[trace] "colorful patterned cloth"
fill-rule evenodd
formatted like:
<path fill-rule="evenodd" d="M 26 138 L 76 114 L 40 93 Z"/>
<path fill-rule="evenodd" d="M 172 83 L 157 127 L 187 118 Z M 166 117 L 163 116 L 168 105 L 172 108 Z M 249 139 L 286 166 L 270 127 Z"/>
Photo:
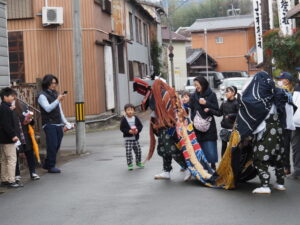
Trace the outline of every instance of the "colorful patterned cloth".
<path fill-rule="evenodd" d="M 214 186 L 215 180 L 217 178 L 217 174 L 215 172 L 210 166 L 199 143 L 198 142 L 194 130 L 193 125 L 189 118 L 185 118 L 179 119 L 178 117 L 176 127 L 176 132 L 179 139 L 177 146 L 182 152 L 184 157 L 186 161 L 187 166 L 193 176 L 198 180 L 205 185 L 210 187 Z"/>

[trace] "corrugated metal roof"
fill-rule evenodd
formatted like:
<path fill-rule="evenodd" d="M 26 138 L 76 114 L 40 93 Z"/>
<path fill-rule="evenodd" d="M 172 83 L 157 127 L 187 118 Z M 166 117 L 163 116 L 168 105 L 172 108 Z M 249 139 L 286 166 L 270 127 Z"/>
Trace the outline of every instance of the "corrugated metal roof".
<path fill-rule="evenodd" d="M 179 27 L 176 31 L 175 33 L 179 34 L 186 37 L 187 38 L 191 38 L 191 33 L 189 29 L 189 27 Z"/>
<path fill-rule="evenodd" d="M 187 61 L 186 59 L 187 64 L 191 64 L 200 56 L 205 52 L 203 49 L 187 49 Z"/>
<path fill-rule="evenodd" d="M 205 54 L 205 50 L 201 48 L 194 49 L 190 47 L 187 47 L 186 50 L 187 58 L 186 60 L 187 64 L 191 65 L 192 64 L 202 55 Z M 214 64 L 216 65 L 218 63 L 209 55 L 208 54 L 208 59 Z"/>
<path fill-rule="evenodd" d="M 198 19 L 194 22 L 190 28 L 191 33 L 192 32 L 202 31 L 206 28 L 209 32 L 209 30 L 223 30 L 234 29 L 252 27 L 254 26 L 254 19 L 253 15 L 245 15 L 243 16 L 236 16 L 222 17 L 210 18 L 202 19 Z"/>
<path fill-rule="evenodd" d="M 172 31 L 171 30 L 171 35 L 172 41 L 190 41 L 187 38 L 182 35 L 176 33 Z M 162 39 L 165 40 L 169 40 L 170 38 L 169 33 L 169 29 L 166 27 L 162 27 Z"/>

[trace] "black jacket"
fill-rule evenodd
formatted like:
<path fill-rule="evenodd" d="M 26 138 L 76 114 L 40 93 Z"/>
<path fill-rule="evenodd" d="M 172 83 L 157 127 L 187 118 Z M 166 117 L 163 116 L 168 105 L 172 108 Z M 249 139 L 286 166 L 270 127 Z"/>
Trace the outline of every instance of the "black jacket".
<path fill-rule="evenodd" d="M 215 110 L 219 110 L 219 107 L 216 95 L 209 87 L 204 93 L 201 93 L 196 91 L 191 97 L 190 105 L 191 111 L 191 119 L 194 120 L 197 110 L 204 119 L 210 116 L 212 117 L 212 119 L 210 127 L 208 131 L 206 132 L 201 132 L 195 129 L 194 128 L 197 138 L 198 142 L 211 141 L 216 141 L 218 137 L 217 138 L 217 134 L 216 123 L 212 113 L 210 112 L 207 113 L 203 110 L 206 108 L 214 109 Z M 206 105 L 202 105 L 198 102 L 200 98 L 204 98 L 207 102 Z"/>
<path fill-rule="evenodd" d="M 2 102 L 0 106 L 0 144 L 11 144 L 15 143 L 11 140 L 16 136 L 17 136 L 14 117 L 13 112 L 10 108 L 12 106 L 8 103 L 4 102 Z"/>
<path fill-rule="evenodd" d="M 238 114 L 239 107 L 239 103 L 237 99 L 233 99 L 235 100 L 228 100 L 222 103 L 219 110 L 210 109 L 213 115 L 219 116 L 223 116 L 223 118 L 221 122 L 221 127 L 227 129 L 232 129 L 235 121 Z"/>
<path fill-rule="evenodd" d="M 121 120 L 120 127 L 120 129 L 123 133 L 123 137 L 133 137 L 134 135 L 129 133 L 129 132 L 131 129 L 129 125 L 125 116 L 123 116 Z M 143 126 L 140 120 L 136 115 L 135 118 L 135 125 L 138 131 L 138 132 L 135 136 L 136 140 L 139 140 L 139 133 L 142 131 L 143 127 Z"/>
<path fill-rule="evenodd" d="M 42 121 L 42 125 L 51 124 L 61 124 L 62 122 L 61 114 L 59 105 L 58 105 L 50 112 L 48 112 L 40 105 Z M 40 95 L 44 95 L 47 99 L 49 103 L 50 104 L 54 102 L 57 98 L 58 94 L 56 91 L 47 90 L 41 92 Z"/>
<path fill-rule="evenodd" d="M 33 151 L 33 147 L 32 140 L 29 134 L 29 125 L 34 126 L 35 122 L 33 119 L 30 123 L 31 124 L 24 125 L 23 123 L 25 119 L 25 117 L 23 114 L 19 114 L 15 111 L 16 120 L 17 130 L 17 135 L 21 141 L 21 132 L 23 133 L 25 141 L 26 142 L 21 144 L 23 144 L 19 149 L 20 152 Z M 22 113 L 27 111 L 28 109 L 28 108 L 25 104 L 21 103 L 20 104 Z M 21 123 L 22 130 L 20 130 L 20 126 L 19 123 Z"/>

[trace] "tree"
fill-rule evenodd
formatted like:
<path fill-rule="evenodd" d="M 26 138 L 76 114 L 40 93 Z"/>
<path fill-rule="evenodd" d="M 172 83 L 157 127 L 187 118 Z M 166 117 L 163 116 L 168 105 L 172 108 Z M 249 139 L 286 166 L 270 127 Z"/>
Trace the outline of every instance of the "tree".
<path fill-rule="evenodd" d="M 232 6 L 235 8 L 240 8 L 240 15 L 250 14 L 252 11 L 252 4 L 251 0 L 206 0 L 199 2 L 191 1 L 184 1 L 187 3 L 183 4 L 181 0 L 171 0 L 169 7 L 169 12 L 171 19 L 173 23 L 173 28 L 176 29 L 182 26 L 189 26 L 194 23 L 196 19 L 205 18 L 219 17 L 223 16 L 227 16 L 227 10 L 232 8 Z"/>
<path fill-rule="evenodd" d="M 153 68 L 154 75 L 159 75 L 161 71 L 161 66 L 160 59 L 162 51 L 161 47 L 160 47 L 158 42 L 157 40 L 153 40 L 151 43 L 151 57 Z"/>
<path fill-rule="evenodd" d="M 295 74 L 295 68 L 300 66 L 300 31 L 290 36 L 285 37 L 281 36 L 279 30 L 272 30 L 264 34 L 264 55 L 275 60 L 275 66 L 281 70 L 290 72 Z"/>

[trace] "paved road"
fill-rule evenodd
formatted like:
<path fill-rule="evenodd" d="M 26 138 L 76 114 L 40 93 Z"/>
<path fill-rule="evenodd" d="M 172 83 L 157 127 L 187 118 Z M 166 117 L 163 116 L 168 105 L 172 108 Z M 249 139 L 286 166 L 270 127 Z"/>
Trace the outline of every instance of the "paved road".
<path fill-rule="evenodd" d="M 115 130 L 87 134 L 88 148 L 91 154 L 69 162 L 62 166 L 62 174 L 45 174 L 40 181 L 28 183 L 23 189 L 0 195 L 0 225 L 7 225 L 133 225 L 193 225 L 197 224 L 206 225 L 300 225 L 300 198 L 299 181 L 287 180 L 288 191 L 284 192 L 273 191 L 272 195 L 264 196 L 253 196 L 250 191 L 258 185 L 258 181 L 254 179 L 251 183 L 243 185 L 237 190 L 226 191 L 207 188 L 194 181 L 183 183 L 183 174 L 179 172 L 179 168 L 175 163 L 171 181 L 155 181 L 152 176 L 161 171 L 161 160 L 156 154 L 152 161 L 147 164 L 145 169 L 137 169 L 131 172 L 126 170 L 125 153 L 120 132 Z M 64 140 L 63 149 L 74 149 L 74 136 L 67 136 Z M 146 127 L 141 139 L 145 157 L 148 143 Z"/>

